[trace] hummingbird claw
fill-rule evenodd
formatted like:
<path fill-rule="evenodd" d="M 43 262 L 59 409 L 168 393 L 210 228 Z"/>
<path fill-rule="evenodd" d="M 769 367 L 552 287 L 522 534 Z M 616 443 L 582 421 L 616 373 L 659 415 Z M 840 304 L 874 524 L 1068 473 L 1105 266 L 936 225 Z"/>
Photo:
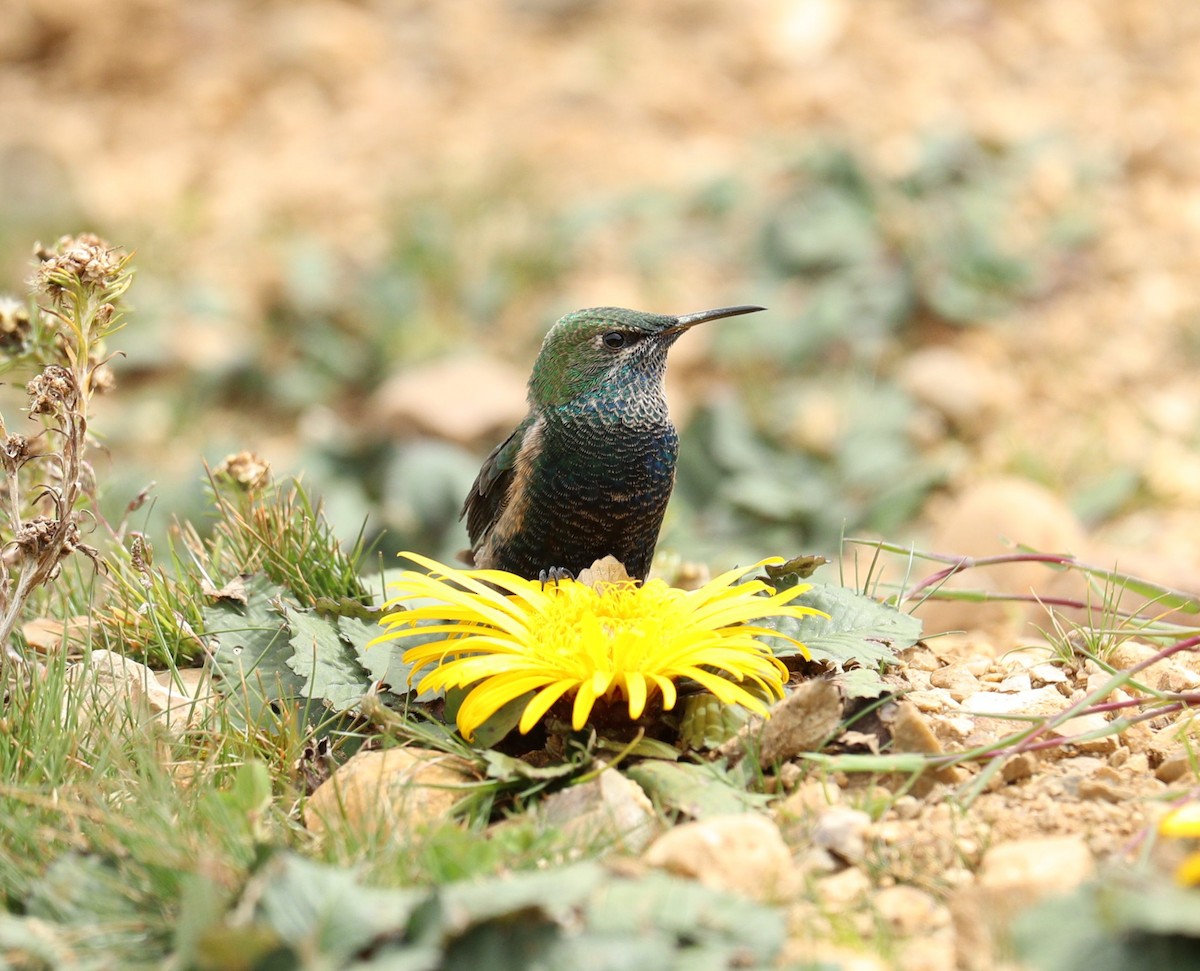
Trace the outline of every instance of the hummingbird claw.
<path fill-rule="evenodd" d="M 562 567 L 553 567 L 539 571 L 539 581 L 543 589 L 550 581 L 556 585 L 563 580 L 575 580 L 574 574 L 569 569 Z"/>

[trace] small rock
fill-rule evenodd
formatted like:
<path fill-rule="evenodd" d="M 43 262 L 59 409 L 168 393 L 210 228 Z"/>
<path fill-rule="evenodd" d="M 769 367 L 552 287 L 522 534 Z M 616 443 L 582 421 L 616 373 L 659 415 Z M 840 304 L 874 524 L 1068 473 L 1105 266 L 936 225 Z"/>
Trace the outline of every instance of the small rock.
<path fill-rule="evenodd" d="M 1032 687 L 1030 676 L 1028 672 L 1023 671 L 1016 674 L 1007 676 L 998 686 L 997 690 L 1004 692 L 1018 692 L 1022 693 L 1031 691 Z"/>
<path fill-rule="evenodd" d="M 1167 661 L 1159 665 L 1152 666 L 1151 670 L 1160 672 L 1157 679 L 1150 679 L 1152 684 L 1160 690 L 1180 693 L 1193 691 L 1200 683 L 1200 675 L 1188 669 Z"/>
<path fill-rule="evenodd" d="M 979 691 L 963 701 L 963 708 L 974 714 L 1009 714 L 1014 713 L 1037 714 L 1051 714 L 1063 708 L 1063 697 L 1054 685 L 1022 692 Z"/>
<path fill-rule="evenodd" d="M 930 677 L 930 683 L 935 687 L 947 689 L 954 700 L 960 702 L 979 689 L 978 678 L 961 664 L 947 666 L 932 673 Z"/>
<path fill-rule="evenodd" d="M 1165 783 L 1170 784 L 1180 779 L 1191 770 L 1191 757 L 1186 749 L 1181 745 L 1168 753 L 1159 764 L 1155 771 L 1156 778 Z"/>
<path fill-rule="evenodd" d="M 897 705 L 895 716 L 891 724 L 894 751 L 927 754 L 939 754 L 943 752 L 943 747 L 923 714 L 913 705 L 905 700 Z M 950 785 L 957 784 L 963 780 L 962 770 L 955 766 L 944 766 L 933 772 L 933 777 L 938 781 Z M 928 782 L 924 777 L 921 781 L 925 782 L 918 794 L 925 794 L 928 790 Z"/>
<path fill-rule="evenodd" d="M 661 831 L 661 822 L 645 792 L 634 782 L 615 770 L 606 770 L 587 783 L 573 786 L 550 795 L 538 809 L 545 821 L 584 838 L 592 845 L 600 843 L 631 853 L 642 852 Z"/>
<path fill-rule="evenodd" d="M 904 667 L 910 671 L 922 671 L 931 673 L 942 669 L 943 665 L 938 655 L 931 651 L 923 649 L 925 645 L 919 645 L 908 649 L 901 655 Z"/>
<path fill-rule="evenodd" d="M 651 844 L 642 857 L 645 863 L 698 881 L 707 886 L 743 894 L 757 900 L 780 900 L 795 890 L 795 872 L 791 855 L 776 825 L 766 816 L 754 813 L 712 817 L 678 826 L 666 832 Z"/>
<path fill-rule="evenodd" d="M 1041 685 L 1063 683 L 1068 682 L 1068 677 L 1057 663 L 1044 662 L 1030 667 L 1029 674 L 1032 681 Z"/>
<path fill-rule="evenodd" d="M 1115 768 L 1121 768 L 1127 776 L 1138 777 L 1144 777 L 1149 771 L 1149 758 L 1145 752 L 1133 752 L 1128 748 L 1123 746 L 1109 758 L 1109 765 Z"/>
<path fill-rule="evenodd" d="M 836 912 L 858 904 L 866 898 L 871 889 L 870 878 L 858 867 L 848 867 L 821 879 L 817 884 L 816 889 L 822 903 Z"/>
<path fill-rule="evenodd" d="M 804 774 L 804 770 L 796 762 L 792 761 L 783 764 L 779 770 L 777 775 L 779 788 L 785 792 L 789 792 L 796 788 Z"/>
<path fill-rule="evenodd" d="M 66 676 L 71 689 L 64 704 L 77 707 L 80 722 L 91 720 L 97 725 L 117 723 L 131 713 L 141 723 L 156 720 L 174 732 L 182 731 L 208 709 L 208 697 L 198 698 L 160 683 L 154 672 L 145 665 L 112 651 L 96 649 L 84 660 L 70 664 Z"/>
<path fill-rule="evenodd" d="M 820 813 L 841 802 L 841 789 L 827 780 L 814 778 L 797 787 L 778 807 L 778 812 L 782 815 L 800 819 Z"/>
<path fill-rule="evenodd" d="M 1104 736 L 1075 741 L 1082 736 L 1108 729 L 1110 724 L 1104 712 L 1094 712 L 1077 716 L 1068 720 L 1053 730 L 1059 737 L 1070 740 L 1078 750 L 1092 754 L 1108 755 L 1115 751 L 1120 742 L 1115 732 Z"/>
<path fill-rule="evenodd" d="M 1029 902 L 1051 893 L 1067 893 L 1094 874 L 1095 866 L 1090 850 L 1081 835 L 1037 837 L 993 845 L 983 856 L 979 877 L 979 885 L 994 890 L 1019 890 L 1030 895 Z"/>
<path fill-rule="evenodd" d="M 1131 788 L 1117 784 L 1109 780 L 1098 778 L 1087 778 L 1080 780 L 1077 791 L 1079 798 L 1099 800 L 1114 803 L 1120 803 L 1135 798 L 1136 794 Z"/>
<path fill-rule="evenodd" d="M 1038 764 L 1038 757 L 1033 753 L 1026 752 L 1016 754 L 1007 759 L 1001 771 L 1004 782 L 1009 783 L 1015 782 L 1032 776 Z"/>
<path fill-rule="evenodd" d="M 891 725 L 894 750 L 907 753 L 940 754 L 943 750 L 942 745 L 919 710 L 910 703 L 903 701 L 896 706 L 896 713 Z"/>
<path fill-rule="evenodd" d="M 1060 783 L 1067 782 L 1072 793 L 1076 792 L 1079 780 L 1097 773 L 1106 767 L 1106 762 L 1098 757 L 1087 755 L 1079 755 L 1062 761 L 1063 774 L 1057 778 L 1043 776 L 1039 781 L 1043 781 L 1047 784 L 1053 784 L 1056 780 Z"/>
<path fill-rule="evenodd" d="M 1138 641 L 1130 639 L 1117 644 L 1108 656 L 1108 660 L 1114 669 L 1125 671 L 1149 661 L 1159 653 L 1160 649 Z"/>
<path fill-rule="evenodd" d="M 1179 724 L 1172 722 L 1159 730 L 1152 733 L 1146 741 L 1146 749 L 1154 757 L 1159 760 L 1165 759 L 1168 755 L 1177 750 L 1184 736 Z"/>
<path fill-rule="evenodd" d="M 315 833 L 322 834 L 335 826 L 343 826 L 360 834 L 365 839 L 395 831 L 401 838 L 407 831 L 447 821 L 455 804 L 464 796 L 464 786 L 474 780 L 458 761 L 442 752 L 410 747 L 358 752 L 317 789 L 305 803 L 303 815 L 306 826 Z"/>
<path fill-rule="evenodd" d="M 838 806 L 828 810 L 818 817 L 812 836 L 813 844 L 828 851 L 848 863 L 856 863 L 862 861 L 865 856 L 865 837 L 871 826 L 871 818 L 866 812 Z"/>
<path fill-rule="evenodd" d="M 191 697 L 206 700 L 214 697 L 214 689 L 212 683 L 212 673 L 210 667 L 200 667 L 196 668 L 178 668 L 173 671 L 162 671 L 156 672 L 156 677 L 160 684 L 169 690 L 177 690 Z"/>
<path fill-rule="evenodd" d="M 787 760 L 802 752 L 813 751 L 836 730 L 841 721 L 843 710 L 841 690 L 831 680 L 815 679 L 801 683 L 787 698 L 772 707 L 770 718 L 765 721 L 759 737 L 760 760 L 766 766 Z"/>
<path fill-rule="evenodd" d="M 815 847 L 811 847 L 801 852 L 796 859 L 798 872 L 803 877 L 809 874 L 829 874 L 839 872 L 845 869 L 844 865 L 833 857 L 828 851 Z"/>
<path fill-rule="evenodd" d="M 959 707 L 947 689 L 932 689 L 922 691 L 911 691 L 904 696 L 906 700 L 922 712 L 933 713 L 939 713 Z"/>
<path fill-rule="evenodd" d="M 1085 691 L 1089 694 L 1096 694 L 1109 686 L 1113 679 L 1113 675 L 1105 671 L 1096 671 L 1088 674 L 1084 686 Z M 1097 702 L 1107 700 L 1108 694 L 1111 693 L 1111 689 L 1103 695 L 1098 695 Z"/>
<path fill-rule="evenodd" d="M 960 741 L 971 735 L 975 728 L 975 722 L 971 717 L 963 715 L 931 719 L 931 726 L 938 737 L 943 743 L 947 740 Z"/>
<path fill-rule="evenodd" d="M 872 898 L 874 909 L 894 933 L 907 937 L 920 933 L 926 933 L 948 924 L 950 919 L 949 912 L 929 894 L 911 886 L 900 884 L 877 891 Z"/>

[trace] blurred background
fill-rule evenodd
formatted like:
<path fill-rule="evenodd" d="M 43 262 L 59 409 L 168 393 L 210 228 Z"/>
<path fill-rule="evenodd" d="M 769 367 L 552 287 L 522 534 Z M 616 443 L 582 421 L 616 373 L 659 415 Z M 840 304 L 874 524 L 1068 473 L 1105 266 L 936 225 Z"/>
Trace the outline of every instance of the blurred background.
<path fill-rule="evenodd" d="M 366 518 L 387 552 L 407 547 L 446 556 L 466 545 L 458 508 L 484 454 L 525 413 L 524 384 L 544 331 L 562 312 L 599 304 L 679 314 L 739 302 L 771 308 L 694 331 L 673 350 L 669 395 L 683 437 L 679 481 L 659 551 L 720 566 L 770 553 L 835 552 L 843 532 L 975 553 L 1007 537 L 1136 569 L 1178 586 L 1200 586 L 1200 287 L 1200 5 L 1193 0 L 512 0 L 204 0 L 10 0 L 0 26 L 0 289 L 24 295 L 32 242 L 88 229 L 137 252 L 132 324 L 114 339 L 118 384 L 95 424 L 107 449 L 96 468 L 114 512 L 154 480 L 148 528 L 160 532 L 172 515 L 203 520 L 202 463 L 252 448 L 283 472 L 302 472 L 348 540 Z"/>

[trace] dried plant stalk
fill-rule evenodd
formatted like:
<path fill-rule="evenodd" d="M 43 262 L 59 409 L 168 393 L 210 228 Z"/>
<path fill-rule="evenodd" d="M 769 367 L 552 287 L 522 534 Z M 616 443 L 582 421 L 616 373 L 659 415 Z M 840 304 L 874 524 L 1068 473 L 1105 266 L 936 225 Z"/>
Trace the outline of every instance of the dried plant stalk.
<path fill-rule="evenodd" d="M 98 563 L 98 551 L 82 542 L 79 516 L 91 490 L 92 472 L 85 458 L 89 442 L 89 406 L 94 395 L 108 390 L 112 384 L 102 341 L 122 326 L 120 302 L 131 281 L 130 257 L 92 234 L 61 238 L 53 248 L 36 247 L 37 271 L 33 282 L 38 305 L 33 314 L 14 300 L 0 300 L 0 353 L 4 369 L 26 363 L 41 368 L 26 385 L 29 417 L 41 425 L 33 436 L 11 434 L 0 416 L 0 462 L 7 484 L 0 492 L 0 517 L 7 519 L 6 540 L 0 548 L 0 643 L 8 660 L 22 659 L 12 642 L 12 633 L 34 591 L 57 578 L 67 555 L 79 551 Z"/>

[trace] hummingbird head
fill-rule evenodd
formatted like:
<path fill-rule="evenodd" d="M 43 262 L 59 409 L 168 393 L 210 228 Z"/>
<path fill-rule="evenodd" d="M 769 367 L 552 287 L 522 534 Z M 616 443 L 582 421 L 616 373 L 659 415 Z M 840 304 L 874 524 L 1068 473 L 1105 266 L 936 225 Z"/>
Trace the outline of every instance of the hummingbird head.
<path fill-rule="evenodd" d="M 554 406 L 564 404 L 580 396 L 595 393 L 604 387 L 627 388 L 642 384 L 658 390 L 661 384 L 668 349 L 685 330 L 706 321 L 761 311 L 766 308 L 755 306 L 734 306 L 680 316 L 655 314 L 614 307 L 589 308 L 567 314 L 555 323 L 544 340 L 530 380 L 530 398 L 535 405 Z"/>

